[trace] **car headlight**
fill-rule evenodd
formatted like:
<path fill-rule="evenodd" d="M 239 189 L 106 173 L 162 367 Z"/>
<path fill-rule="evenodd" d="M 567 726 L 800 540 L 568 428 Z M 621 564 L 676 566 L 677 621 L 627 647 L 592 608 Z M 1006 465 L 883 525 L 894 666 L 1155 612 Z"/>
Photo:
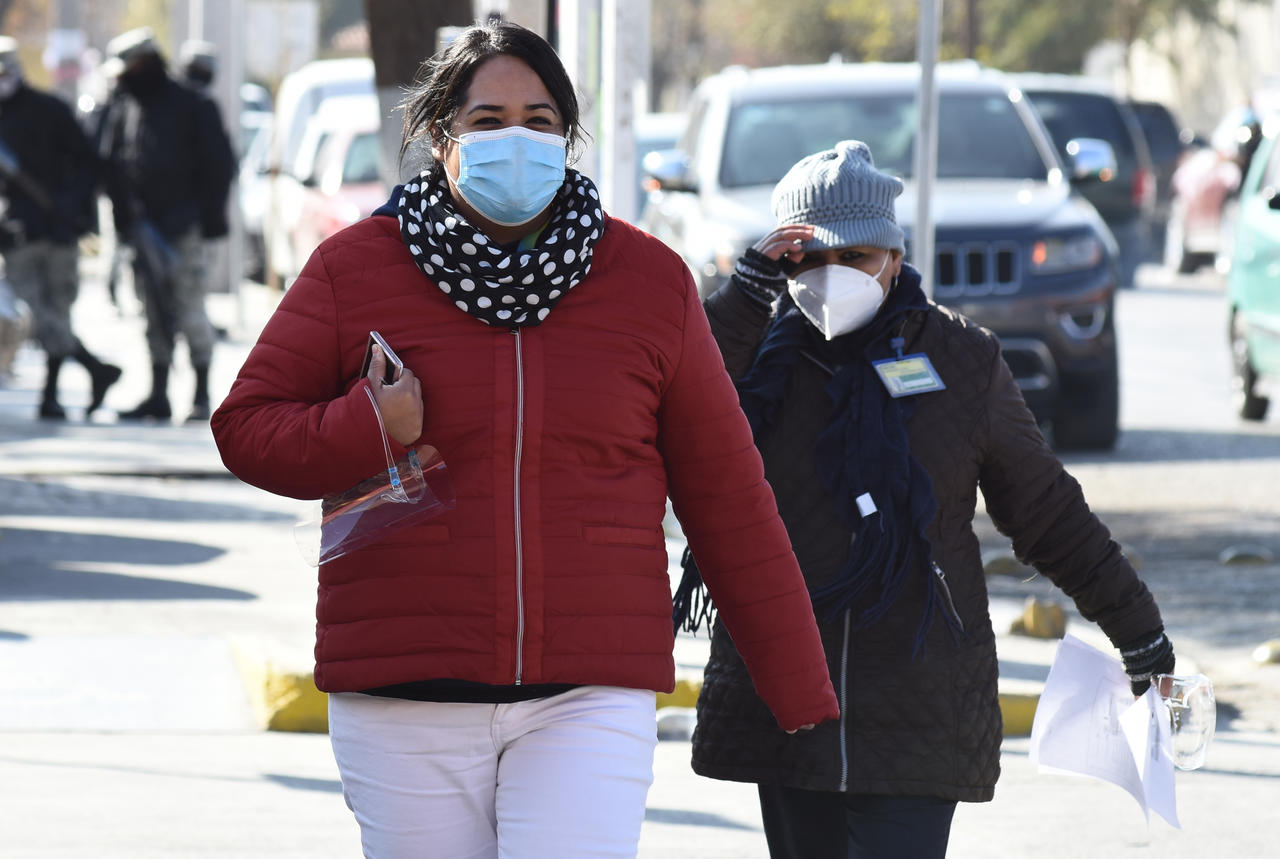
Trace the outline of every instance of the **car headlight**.
<path fill-rule="evenodd" d="M 1053 274 L 1096 267 L 1103 259 L 1104 249 L 1101 241 L 1096 235 L 1089 234 L 1074 237 L 1041 239 L 1033 243 L 1031 251 L 1032 270 L 1037 274 Z"/>

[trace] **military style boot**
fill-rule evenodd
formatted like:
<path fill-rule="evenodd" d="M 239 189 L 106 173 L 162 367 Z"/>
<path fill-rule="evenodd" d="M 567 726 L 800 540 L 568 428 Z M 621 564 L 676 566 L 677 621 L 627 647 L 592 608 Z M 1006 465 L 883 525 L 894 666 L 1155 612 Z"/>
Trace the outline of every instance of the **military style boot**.
<path fill-rule="evenodd" d="M 152 369 L 153 377 L 152 390 L 149 396 L 145 400 L 132 410 L 119 414 L 120 420 L 168 420 L 172 415 L 171 409 L 167 396 L 167 383 L 169 371 L 168 365 L 153 364 Z"/>
<path fill-rule="evenodd" d="M 120 379 L 122 372 L 120 367 L 103 362 L 91 354 L 82 344 L 78 344 L 74 357 L 89 372 L 91 380 L 91 397 L 85 413 L 87 417 L 100 408 L 105 398 L 108 389 Z"/>
<path fill-rule="evenodd" d="M 209 366 L 196 364 L 193 369 L 196 377 L 196 385 L 192 409 L 187 418 L 188 423 L 206 422 L 210 419 L 211 413 L 208 389 Z"/>
<path fill-rule="evenodd" d="M 46 379 L 41 402 L 38 413 L 39 418 L 47 420 L 65 420 L 67 415 L 57 400 L 57 392 L 58 378 L 64 358 L 49 356 L 47 360 Z"/>

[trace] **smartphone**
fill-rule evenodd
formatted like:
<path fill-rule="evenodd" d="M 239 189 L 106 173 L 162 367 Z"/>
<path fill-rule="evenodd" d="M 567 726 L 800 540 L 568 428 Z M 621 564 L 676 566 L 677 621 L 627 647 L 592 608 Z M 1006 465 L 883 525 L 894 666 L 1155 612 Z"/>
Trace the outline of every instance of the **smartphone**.
<path fill-rule="evenodd" d="M 372 349 L 375 344 L 380 347 L 384 354 L 386 363 L 384 376 L 383 380 L 385 384 L 392 384 L 399 378 L 403 369 L 403 363 L 381 335 L 376 331 L 370 331 L 369 341 L 367 345 L 361 372 L 361 377 L 367 377 L 372 359 Z"/>

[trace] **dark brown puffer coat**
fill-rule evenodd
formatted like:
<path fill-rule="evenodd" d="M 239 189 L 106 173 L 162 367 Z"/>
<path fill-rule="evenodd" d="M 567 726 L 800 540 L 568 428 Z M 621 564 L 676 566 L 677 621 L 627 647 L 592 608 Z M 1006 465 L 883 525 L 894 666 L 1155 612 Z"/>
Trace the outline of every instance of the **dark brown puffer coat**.
<path fill-rule="evenodd" d="M 962 801 L 990 801 L 998 777 L 1001 724 L 997 688 L 997 659 L 978 540 L 971 526 L 980 487 L 993 522 L 1012 539 L 1015 553 L 1072 596 L 1084 616 L 1098 623 L 1113 643 L 1126 643 L 1162 627 L 1156 603 L 1102 523 L 1090 512 L 1079 486 L 1045 443 L 1003 359 L 995 336 L 958 314 L 931 304 L 929 310 L 912 312 L 905 325 L 906 353 L 925 352 L 944 381 L 947 390 L 919 395 L 908 427 L 912 453 L 931 476 L 939 510 L 926 532 L 967 635 L 955 640 L 939 615 L 930 626 L 924 655 L 912 660 L 912 642 L 924 613 L 924 581 L 915 578 L 880 622 L 868 629 L 853 630 L 846 614 L 829 621 L 819 617 L 833 685 L 841 699 L 842 719 L 791 736 L 780 731 L 756 695 L 727 632 L 716 623 L 693 739 L 693 769 L 702 775 L 729 780 L 781 784 L 803 789 L 898 795 L 927 795 Z M 843 563 L 851 535 L 819 481 L 813 451 L 830 413 L 826 372 L 811 360 L 799 360 L 774 425 L 760 443 L 766 471 L 806 580 L 811 584 L 829 580 Z M 706 300 L 706 309 L 729 371 L 735 381 L 747 372 L 770 318 L 731 283 Z M 816 351 L 826 345 L 815 331 Z"/>

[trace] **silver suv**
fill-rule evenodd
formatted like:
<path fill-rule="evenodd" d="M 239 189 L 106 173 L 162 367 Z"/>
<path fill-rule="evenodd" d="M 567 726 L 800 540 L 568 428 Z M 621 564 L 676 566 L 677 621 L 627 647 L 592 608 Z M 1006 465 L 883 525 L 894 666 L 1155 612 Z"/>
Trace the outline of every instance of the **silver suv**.
<path fill-rule="evenodd" d="M 1113 304 L 1117 273 L 1115 240 L 1095 209 L 1075 189 L 1039 116 L 1003 74 L 967 61 L 938 65 L 939 119 L 938 177 L 932 201 L 936 231 L 935 298 L 994 331 L 1027 402 L 1059 448 L 1109 449 L 1118 437 L 1118 376 Z M 878 167 L 902 177 L 908 188 L 898 200 L 897 217 L 907 233 L 910 259 L 915 197 L 913 174 L 919 73 L 917 64 L 830 64 L 749 70 L 733 68 L 702 81 L 692 97 L 687 128 L 676 150 L 648 155 L 645 168 L 656 181 L 640 225 L 679 251 L 695 274 L 705 296 L 730 274 L 739 255 L 774 226 L 769 201 L 773 186 L 798 159 L 848 138 L 868 142 Z M 1114 166 L 1114 152 L 1102 141 L 1079 140 L 1073 172 L 1078 182 L 1096 181 Z"/>

